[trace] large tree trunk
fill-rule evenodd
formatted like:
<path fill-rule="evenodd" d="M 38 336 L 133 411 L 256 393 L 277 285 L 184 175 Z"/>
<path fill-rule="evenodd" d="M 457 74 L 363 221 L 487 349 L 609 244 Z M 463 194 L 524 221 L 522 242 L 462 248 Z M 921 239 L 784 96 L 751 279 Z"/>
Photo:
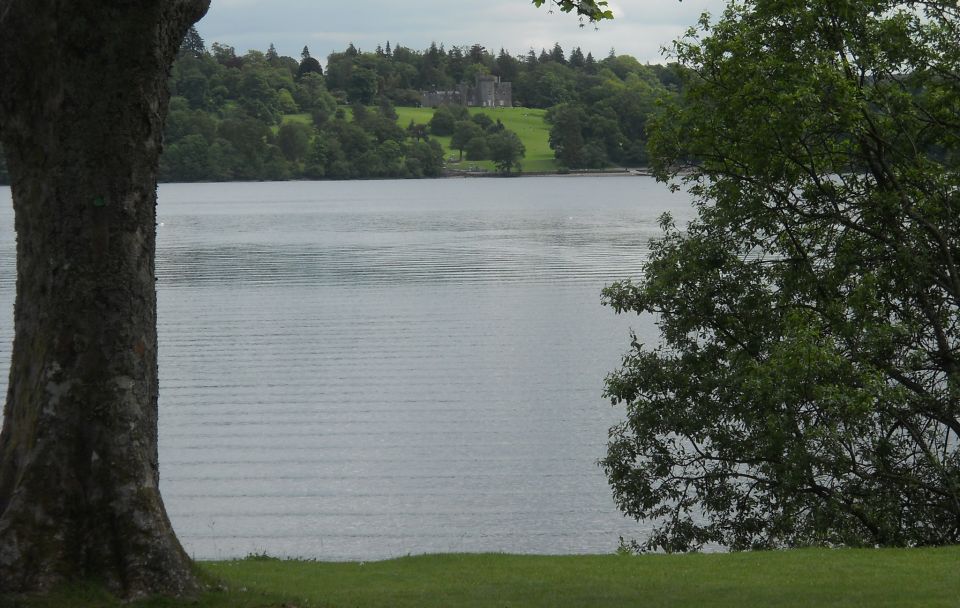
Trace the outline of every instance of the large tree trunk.
<path fill-rule="evenodd" d="M 17 287 L 13 355 L 0 442 L 0 592 L 45 590 L 61 582 L 80 578 L 97 579 L 127 597 L 156 593 L 183 594 L 197 589 L 189 559 L 174 535 L 158 490 L 156 297 L 154 275 L 156 176 L 168 96 L 165 79 L 186 29 L 206 12 L 210 0 L 0 0 L 0 131 L 11 173 L 17 237 Z"/>

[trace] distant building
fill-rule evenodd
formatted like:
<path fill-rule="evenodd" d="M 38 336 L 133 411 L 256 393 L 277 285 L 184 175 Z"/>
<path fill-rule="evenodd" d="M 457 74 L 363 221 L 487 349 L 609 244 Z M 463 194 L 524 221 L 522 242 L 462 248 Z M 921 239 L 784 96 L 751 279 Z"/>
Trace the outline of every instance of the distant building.
<path fill-rule="evenodd" d="M 501 82 L 499 77 L 490 75 L 478 75 L 473 86 L 462 83 L 453 90 L 438 90 L 434 88 L 428 91 L 422 91 L 422 106 L 432 107 L 447 104 L 457 104 L 466 106 L 489 107 L 512 107 L 512 82 Z"/>

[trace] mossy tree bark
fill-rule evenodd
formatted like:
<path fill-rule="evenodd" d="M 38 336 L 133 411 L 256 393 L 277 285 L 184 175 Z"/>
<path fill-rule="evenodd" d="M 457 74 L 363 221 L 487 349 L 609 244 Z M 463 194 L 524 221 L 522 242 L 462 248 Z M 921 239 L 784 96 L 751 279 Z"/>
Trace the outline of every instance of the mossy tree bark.
<path fill-rule="evenodd" d="M 189 559 L 173 533 L 158 489 L 155 257 L 156 174 L 168 97 L 166 82 L 170 65 L 187 28 L 205 13 L 210 0 L 0 0 L 0 132 L 11 174 L 17 238 L 17 287 L 13 354 L 0 443 L 0 592 L 42 591 L 62 582 L 79 578 L 98 579 L 123 596 L 188 593 L 197 588 Z"/>

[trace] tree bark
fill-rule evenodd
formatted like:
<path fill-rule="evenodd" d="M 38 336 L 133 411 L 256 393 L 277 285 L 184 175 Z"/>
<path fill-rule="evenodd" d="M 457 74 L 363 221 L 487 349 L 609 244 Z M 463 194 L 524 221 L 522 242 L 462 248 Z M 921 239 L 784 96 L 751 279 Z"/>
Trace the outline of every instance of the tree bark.
<path fill-rule="evenodd" d="M 206 12 L 210 0 L 0 0 L 0 132 L 11 174 L 17 245 L 17 285 L 14 345 L 0 441 L 0 592 L 43 591 L 68 580 L 95 579 L 127 598 L 153 594 L 189 594 L 198 588 L 189 560 L 171 528 L 159 491 L 157 444 L 157 363 L 155 261 L 156 176 L 168 96 L 166 80 L 184 32 Z"/>

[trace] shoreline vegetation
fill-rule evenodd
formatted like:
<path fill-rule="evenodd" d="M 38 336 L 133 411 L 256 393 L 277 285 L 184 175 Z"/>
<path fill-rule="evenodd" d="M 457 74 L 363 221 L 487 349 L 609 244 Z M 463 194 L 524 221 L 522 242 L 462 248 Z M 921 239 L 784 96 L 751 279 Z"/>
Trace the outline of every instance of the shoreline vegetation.
<path fill-rule="evenodd" d="M 209 48 L 194 30 L 184 40 L 168 81 L 171 95 L 159 172 L 160 183 L 418 178 L 487 174 L 562 175 L 624 173 L 647 164 L 647 123 L 663 108 L 662 102 L 679 96 L 683 83 L 676 65 L 649 65 L 611 51 L 606 58 L 597 58 L 576 48 L 566 53 L 560 46 L 516 56 L 488 50 L 480 44 L 446 47 L 439 43 L 421 51 L 388 42 L 369 52 L 350 46 L 328 56 L 324 66 L 305 47 L 299 59 L 279 55 L 273 48 L 238 55 L 232 47 L 214 42 Z M 422 91 L 450 91 L 463 84 L 491 76 L 512 84 L 512 107 L 445 105 L 422 107 Z M 9 173 L 0 147 L 0 184 L 9 184 Z"/>
<path fill-rule="evenodd" d="M 558 178 L 605 177 L 653 177 L 652 172 L 645 168 L 609 168 L 604 170 L 579 170 L 544 172 L 519 172 L 508 174 L 493 172 L 458 170 L 449 170 L 437 176 L 418 178 L 416 179 L 454 179 L 517 178 L 554 177 Z M 281 180 L 287 182 L 297 181 L 302 182 L 319 181 L 373 181 L 399 179 L 404 178 L 384 177 L 379 178 L 371 177 L 346 180 L 317 180 L 305 178 Z M 160 184 L 173 183 L 226 183 L 217 181 L 196 181 L 192 182 L 159 182 Z M 245 180 L 252 183 L 269 183 L 278 180 Z"/>
<path fill-rule="evenodd" d="M 652 172 L 646 168 L 638 168 L 616 167 L 618 168 L 596 169 L 566 170 L 530 172 L 521 172 L 510 174 L 509 177 L 622 177 L 631 176 L 652 177 Z M 493 177 L 506 177 L 502 174 L 491 172 L 475 172 L 464 170 L 448 169 L 440 178 L 470 178 Z"/>
<path fill-rule="evenodd" d="M 191 605 L 197 608 L 305 608 L 352 606 L 395 608 L 536 606 L 551 607 L 580 606 L 720 607 L 765 606 L 792 607 L 952 607 L 960 595 L 960 546 L 933 548 L 897 549 L 804 549 L 711 554 L 539 556 L 500 554 L 435 554 L 369 562 L 326 562 L 282 560 L 259 554 L 240 560 L 198 562 L 197 566 L 208 590 Z M 155 599 L 122 604 L 97 586 L 75 586 L 42 598 L 11 598 L 1 606 L 15 608 L 49 608 L 67 606 L 74 608 L 164 608 L 183 605 L 175 600 Z"/>
<path fill-rule="evenodd" d="M 232 47 L 217 43 L 207 46 L 194 31 L 185 40 L 170 76 L 171 101 L 160 164 L 160 182 L 279 181 L 441 177 L 445 175 L 528 174 L 628 173 L 627 167 L 646 167 L 646 126 L 666 101 L 680 94 L 682 84 L 676 66 L 648 65 L 612 51 L 604 59 L 559 47 L 513 56 L 502 50 L 493 53 L 479 44 L 446 47 L 436 43 L 421 52 L 390 42 L 368 51 L 349 46 L 328 56 L 324 66 L 305 47 L 299 59 L 281 56 L 272 48 L 238 55 Z M 510 83 L 510 105 L 423 105 L 423 91 L 448 91 L 485 79 Z"/>

